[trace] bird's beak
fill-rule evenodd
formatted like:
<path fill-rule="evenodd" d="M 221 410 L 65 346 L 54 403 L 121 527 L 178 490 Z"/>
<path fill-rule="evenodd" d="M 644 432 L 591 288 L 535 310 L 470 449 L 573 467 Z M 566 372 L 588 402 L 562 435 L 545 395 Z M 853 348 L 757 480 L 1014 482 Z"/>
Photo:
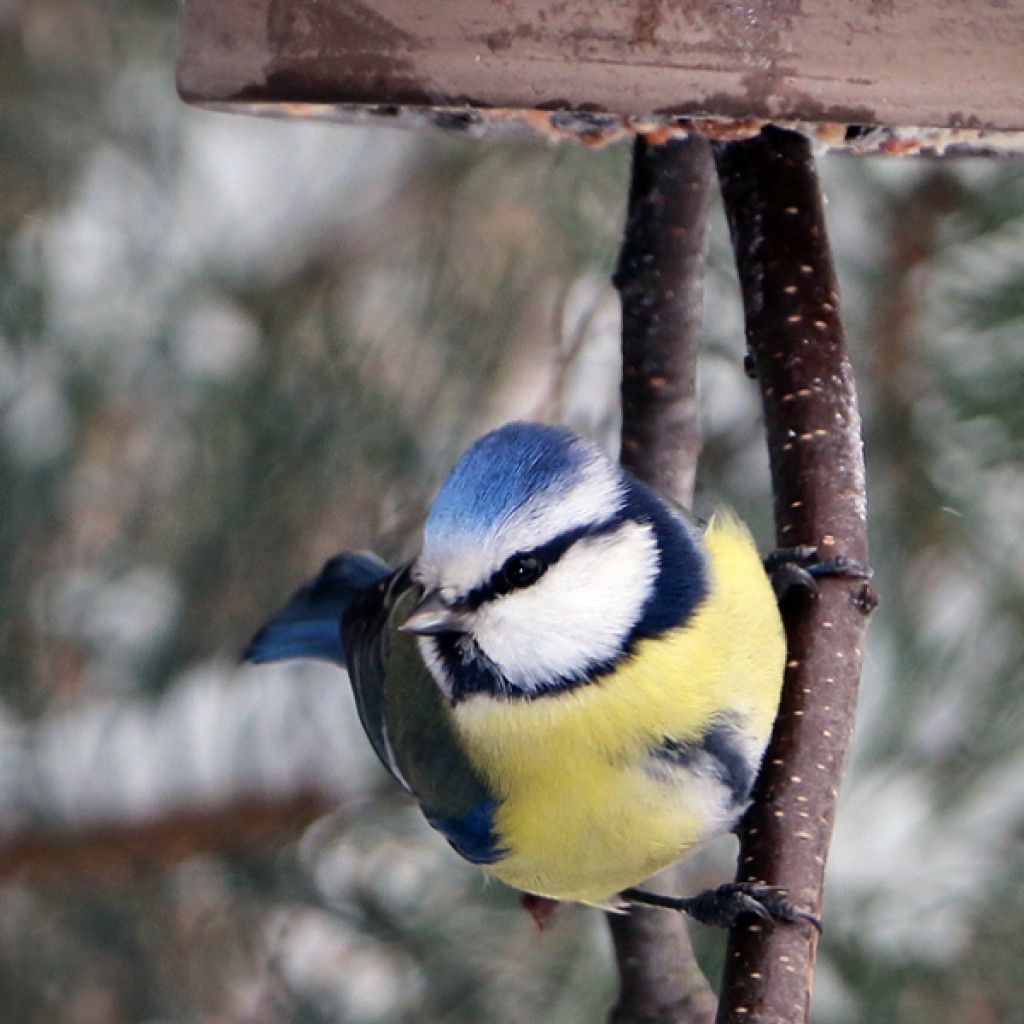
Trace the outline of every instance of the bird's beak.
<path fill-rule="evenodd" d="M 419 635 L 433 635 L 449 633 L 465 633 L 469 630 L 470 614 L 468 610 L 447 604 L 439 591 L 429 591 L 417 605 L 407 619 L 399 628 L 402 631 Z"/>

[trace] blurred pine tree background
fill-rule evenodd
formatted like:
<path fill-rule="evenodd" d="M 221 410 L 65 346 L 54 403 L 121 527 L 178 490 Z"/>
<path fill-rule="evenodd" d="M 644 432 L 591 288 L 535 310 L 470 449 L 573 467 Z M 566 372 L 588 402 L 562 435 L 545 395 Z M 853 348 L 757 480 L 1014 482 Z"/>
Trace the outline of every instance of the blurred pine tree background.
<path fill-rule="evenodd" d="M 590 1022 L 602 1019 L 614 993 L 610 949 L 599 913 L 570 907 L 539 937 L 511 894 L 456 859 L 395 791 L 362 738 L 343 676 L 320 667 L 240 668 L 236 655 L 262 618 L 337 549 L 372 547 L 391 559 L 410 553 L 431 491 L 470 438 L 512 417 L 560 419 L 615 446 L 619 305 L 609 282 L 625 208 L 629 150 L 477 143 L 450 137 L 234 118 L 185 109 L 173 92 L 174 5 L 141 0 L 8 0 L 0 3 L 0 1019 L 21 1024 Z M 883 604 L 873 623 L 854 760 L 841 805 L 815 1003 L 818 1024 L 1024 1022 L 1024 326 L 1024 175 L 1018 162 L 828 157 L 821 166 L 865 416 L 874 563 Z M 742 325 L 725 225 L 715 214 L 701 379 L 706 442 L 697 512 L 727 501 L 752 522 L 765 549 L 771 545 L 766 462 L 755 389 L 742 373 Z M 714 885 L 732 872 L 727 843 L 687 867 L 689 886 Z M 723 940 L 702 932 L 699 951 L 713 973 Z"/>

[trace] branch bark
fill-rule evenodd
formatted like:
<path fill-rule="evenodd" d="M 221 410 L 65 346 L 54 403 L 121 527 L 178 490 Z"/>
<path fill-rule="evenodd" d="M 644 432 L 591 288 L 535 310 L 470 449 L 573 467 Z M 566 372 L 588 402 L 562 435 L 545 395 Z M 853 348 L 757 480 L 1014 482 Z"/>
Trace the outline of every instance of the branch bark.
<path fill-rule="evenodd" d="M 778 545 L 816 544 L 822 558 L 844 554 L 867 564 L 868 549 L 860 415 L 840 317 L 837 283 L 827 238 L 820 191 L 809 143 L 802 135 L 769 127 L 753 140 L 724 144 L 714 150 L 743 294 L 747 342 L 762 392 L 774 495 Z M 789 656 L 780 712 L 757 786 L 754 806 L 743 821 L 740 838 L 739 879 L 785 886 L 793 903 L 821 915 L 823 878 L 838 792 L 852 730 L 867 617 L 876 599 L 864 581 L 826 577 L 816 598 L 791 601 L 784 610 Z M 780 926 L 770 930 L 745 922 L 731 932 L 718 1014 L 719 1023 L 772 1024 L 807 1021 L 818 935 L 808 927 Z"/>
<path fill-rule="evenodd" d="M 625 235 L 613 281 L 622 301 L 621 463 L 663 495 L 685 506 L 692 505 L 701 438 L 696 375 L 702 308 L 704 266 L 713 169 L 710 145 L 699 136 L 652 145 L 639 135 L 635 141 Z"/>
<path fill-rule="evenodd" d="M 694 136 L 653 146 L 640 136 L 635 140 L 626 227 L 614 280 L 622 301 L 622 406 L 621 463 L 664 495 L 687 507 L 692 504 L 700 439 L 696 377 L 708 216 L 713 168 L 710 146 L 704 138 Z M 637 906 L 629 915 L 608 915 L 620 978 L 620 997 L 610 1017 L 612 1024 L 710 1024 L 714 1017 L 715 999 L 696 961 L 682 915 Z M 675 884 L 674 874 L 664 871 L 654 884 L 658 891 L 671 891 Z"/>

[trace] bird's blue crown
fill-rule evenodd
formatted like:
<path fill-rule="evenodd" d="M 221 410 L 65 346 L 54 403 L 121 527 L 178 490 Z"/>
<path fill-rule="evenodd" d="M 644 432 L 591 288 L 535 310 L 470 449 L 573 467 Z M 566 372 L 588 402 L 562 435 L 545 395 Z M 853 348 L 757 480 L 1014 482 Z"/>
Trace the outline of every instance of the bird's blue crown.
<path fill-rule="evenodd" d="M 566 428 L 526 422 L 513 422 L 489 432 L 471 446 L 443 483 L 434 501 L 425 525 L 425 540 L 487 533 L 543 491 L 555 498 L 568 491 L 578 479 L 583 469 L 597 457 L 596 450 Z"/>

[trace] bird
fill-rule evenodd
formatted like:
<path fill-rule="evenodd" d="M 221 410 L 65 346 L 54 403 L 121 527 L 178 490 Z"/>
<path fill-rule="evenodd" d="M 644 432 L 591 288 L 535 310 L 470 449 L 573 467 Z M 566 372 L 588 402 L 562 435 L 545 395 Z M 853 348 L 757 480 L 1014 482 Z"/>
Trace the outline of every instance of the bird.
<path fill-rule="evenodd" d="M 743 912 L 779 920 L 815 919 L 786 902 L 780 889 L 732 883 L 693 897 L 664 897 L 639 888 L 645 878 L 686 856 L 701 842 L 733 829 L 747 808 L 779 704 L 787 648 L 776 596 L 749 530 L 730 510 L 718 510 L 703 524 L 610 459 L 598 444 L 563 427 L 517 420 L 492 430 L 472 444 L 443 481 L 426 516 L 419 555 L 396 569 L 367 551 L 337 554 L 256 633 L 242 657 L 257 664 L 295 658 L 323 659 L 347 669 L 362 727 L 380 760 L 459 855 L 529 897 L 581 903 L 614 910 L 641 903 L 675 907 L 711 924 L 730 924 Z"/>

